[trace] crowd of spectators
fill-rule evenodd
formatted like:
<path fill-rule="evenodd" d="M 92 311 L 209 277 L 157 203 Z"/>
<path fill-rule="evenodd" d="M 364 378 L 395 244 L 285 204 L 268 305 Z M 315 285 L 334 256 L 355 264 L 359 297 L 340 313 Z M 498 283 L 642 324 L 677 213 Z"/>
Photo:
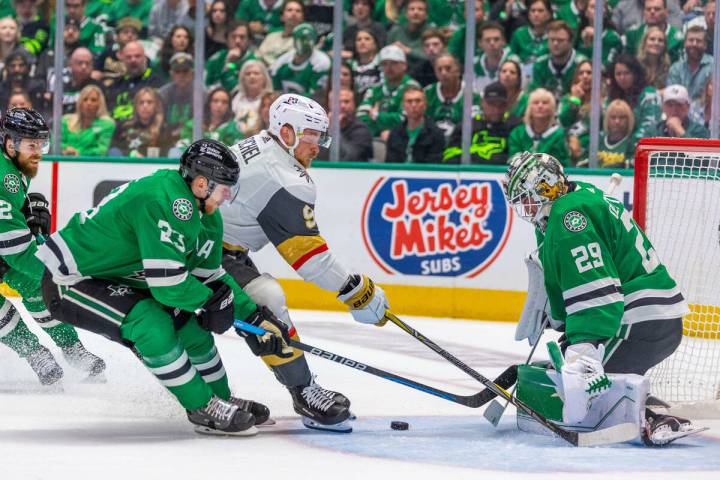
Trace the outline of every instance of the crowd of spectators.
<path fill-rule="evenodd" d="M 567 166 L 588 165 L 592 77 L 601 77 L 601 125 L 598 158 L 600 167 L 632 167 L 634 147 L 640 138 L 654 136 L 709 138 L 715 0 L 609 0 L 604 2 L 601 71 L 592 71 L 595 0 L 474 0 L 477 24 L 475 57 L 465 59 L 466 0 L 345 0 L 339 113 L 341 160 L 405 163 L 459 163 L 461 153 L 465 61 L 473 61 L 471 161 L 477 164 L 504 164 L 513 153 L 524 150 L 551 153 Z M 333 0 L 205 0 L 204 65 L 194 59 L 195 0 L 65 0 L 66 14 L 63 32 L 64 70 L 55 72 L 55 18 L 51 0 L 0 0 L 0 108 L 31 106 L 51 118 L 56 82 L 63 82 L 61 151 L 64 155 L 175 156 L 192 141 L 193 125 L 200 123 L 203 136 L 232 144 L 265 128 L 270 103 L 285 91 L 309 96 L 330 107 Z M 203 112 L 193 112 L 193 77 L 199 67 L 204 77 Z"/>

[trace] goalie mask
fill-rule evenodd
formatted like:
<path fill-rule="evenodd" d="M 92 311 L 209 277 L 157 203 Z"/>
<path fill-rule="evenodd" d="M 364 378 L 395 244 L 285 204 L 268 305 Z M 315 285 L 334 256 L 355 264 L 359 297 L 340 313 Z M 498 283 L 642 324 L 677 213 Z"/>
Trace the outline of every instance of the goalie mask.
<path fill-rule="evenodd" d="M 550 155 L 543 153 L 520 152 L 510 159 L 510 165 L 503 181 L 503 185 L 506 198 L 519 217 L 531 223 L 542 231 L 544 231 L 553 202 L 567 192 L 567 180 L 560 162 Z"/>

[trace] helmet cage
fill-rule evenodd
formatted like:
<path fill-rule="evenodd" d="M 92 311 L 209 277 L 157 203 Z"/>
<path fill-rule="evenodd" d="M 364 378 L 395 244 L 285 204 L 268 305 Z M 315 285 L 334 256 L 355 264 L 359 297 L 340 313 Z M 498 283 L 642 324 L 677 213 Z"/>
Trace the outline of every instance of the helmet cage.
<path fill-rule="evenodd" d="M 554 157 L 546 154 L 525 154 L 521 161 L 511 165 L 504 183 L 506 197 L 519 217 L 544 231 L 553 202 L 565 193 L 567 181 L 561 165 Z"/>

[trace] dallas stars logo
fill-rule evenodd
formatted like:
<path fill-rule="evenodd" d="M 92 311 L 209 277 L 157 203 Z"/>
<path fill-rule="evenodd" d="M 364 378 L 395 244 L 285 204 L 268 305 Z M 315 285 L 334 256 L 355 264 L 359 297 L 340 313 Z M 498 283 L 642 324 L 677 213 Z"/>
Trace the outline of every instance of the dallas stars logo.
<path fill-rule="evenodd" d="M 18 192 L 21 184 L 20 180 L 16 174 L 8 173 L 4 178 L 3 183 L 6 190 L 13 194 Z"/>
<path fill-rule="evenodd" d="M 563 222 L 565 227 L 572 232 L 579 232 L 583 230 L 587 227 L 587 220 L 585 216 L 581 213 L 577 211 L 570 211 L 565 214 Z"/>
<path fill-rule="evenodd" d="M 193 208 L 191 203 L 187 199 L 181 198 L 175 200 L 172 206 L 173 214 L 179 219 L 185 221 L 189 220 L 192 216 L 193 212 Z"/>

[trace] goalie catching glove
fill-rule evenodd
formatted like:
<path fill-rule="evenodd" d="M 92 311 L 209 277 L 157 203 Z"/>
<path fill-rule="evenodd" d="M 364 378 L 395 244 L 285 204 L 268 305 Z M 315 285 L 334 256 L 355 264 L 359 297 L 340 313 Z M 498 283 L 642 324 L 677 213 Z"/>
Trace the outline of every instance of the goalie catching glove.
<path fill-rule="evenodd" d="M 561 372 L 564 396 L 563 409 L 563 420 L 567 425 L 581 422 L 588 413 L 592 399 L 602 395 L 613 385 L 604 371 L 602 363 L 605 351 L 603 343 L 596 347 L 590 343 L 580 343 L 567 346 L 564 357 L 564 363 L 561 368 Z"/>
<path fill-rule="evenodd" d="M 351 275 L 345 286 L 340 291 L 337 298 L 347 304 L 353 317 L 357 322 L 379 326 L 383 326 L 386 322 L 385 315 L 386 310 L 390 308 L 383 289 L 378 286 L 370 279 L 366 275 Z"/>
<path fill-rule="evenodd" d="M 261 328 L 267 332 L 263 335 L 256 335 L 237 328 L 236 331 L 241 337 L 244 337 L 252 353 L 257 356 L 276 355 L 282 358 L 290 358 L 293 354 L 293 349 L 289 345 L 290 337 L 288 331 L 288 327 L 274 315 L 270 309 L 265 306 L 258 306 L 258 308 L 244 321 L 249 324 Z"/>
<path fill-rule="evenodd" d="M 47 236 L 50 234 L 51 226 L 51 215 L 49 209 L 49 204 L 46 198 L 41 193 L 29 193 L 21 210 L 25 217 L 29 229 L 34 236 L 40 235 Z"/>

